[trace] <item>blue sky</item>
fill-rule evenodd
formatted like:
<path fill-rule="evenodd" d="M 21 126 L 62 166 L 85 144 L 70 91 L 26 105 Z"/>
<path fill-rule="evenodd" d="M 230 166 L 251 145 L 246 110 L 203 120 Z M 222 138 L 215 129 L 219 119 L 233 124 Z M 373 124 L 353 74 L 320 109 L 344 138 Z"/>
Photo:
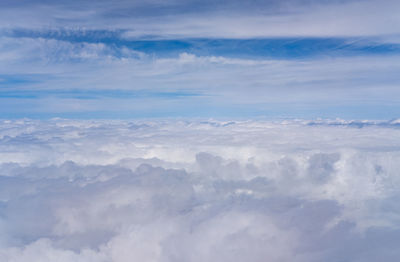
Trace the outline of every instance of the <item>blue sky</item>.
<path fill-rule="evenodd" d="M 46 1 L 29 0 L 16 2 L 7 0 L 0 2 L 0 118 L 49 118 L 53 117 L 94 118 L 202 117 L 239 118 L 265 117 L 270 118 L 362 118 L 385 119 L 397 118 L 400 107 L 400 17 L 400 3 L 396 1 L 357 0 L 349 1 L 209 1 Z"/>

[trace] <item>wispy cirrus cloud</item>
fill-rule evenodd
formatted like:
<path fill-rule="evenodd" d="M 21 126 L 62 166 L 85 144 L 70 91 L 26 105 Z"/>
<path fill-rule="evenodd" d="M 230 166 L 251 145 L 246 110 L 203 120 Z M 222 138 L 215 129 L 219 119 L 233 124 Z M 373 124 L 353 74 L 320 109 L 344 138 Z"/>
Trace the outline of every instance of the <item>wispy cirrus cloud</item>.
<path fill-rule="evenodd" d="M 251 55 L 221 55 L 217 52 L 208 54 L 182 45 L 172 53 L 162 53 L 150 54 L 152 49 L 138 50 L 125 45 L 119 46 L 102 42 L 98 43 L 27 37 L 17 38 L 4 36 L 1 47 L 5 55 L 1 57 L 2 81 L 1 99 L 6 106 L 1 109 L 3 116 L 27 116 L 34 116 L 33 112 L 43 115 L 54 116 L 60 114 L 66 116 L 79 111 L 98 117 L 108 111 L 114 116 L 119 111 L 121 117 L 138 116 L 149 110 L 144 116 L 164 116 L 164 111 L 173 116 L 210 116 L 212 112 L 218 114 L 213 116 L 225 116 L 230 111 L 232 115 L 237 113 L 241 116 L 256 115 L 301 116 L 301 114 L 316 116 L 318 112 L 324 111 L 324 115 L 329 117 L 344 116 L 337 108 L 357 107 L 366 114 L 354 113 L 351 117 L 367 117 L 372 111 L 375 117 L 396 117 L 398 91 L 396 85 L 399 81 L 397 55 L 377 52 L 365 55 L 356 52 L 352 55 L 332 55 L 325 57 L 318 55 L 294 58 L 255 57 Z M 321 110 L 321 104 L 327 107 Z"/>
<path fill-rule="evenodd" d="M 397 36 L 398 2 L 388 1 L 383 5 L 375 0 L 362 1 L 277 1 L 253 2 L 231 1 L 227 2 L 167 1 L 114 1 L 112 5 L 102 1 L 47 1 L 24 1 L 24 5 L 3 0 L 0 12 L 0 44 L 1 100 L 6 107 L 0 108 L 2 117 L 43 116 L 71 116 L 80 111 L 87 116 L 118 116 L 117 111 L 121 112 L 120 117 L 133 116 L 255 116 L 264 115 L 273 116 L 387 118 L 397 117 L 398 58 L 400 51 Z M 144 94 L 146 99 L 134 99 Z M 195 94 L 195 96 L 185 96 L 181 94 Z M 24 17 L 17 20 L 12 17 Z"/>
<path fill-rule="evenodd" d="M 164 38 L 211 37 L 241 38 L 291 36 L 301 37 L 308 36 L 370 36 L 393 35 L 400 33 L 395 25 L 398 24 L 398 12 L 400 7 L 397 1 L 386 1 L 384 5 L 379 1 L 373 0 L 359 1 L 252 1 L 248 2 L 238 1 L 219 2 L 211 1 L 138 1 L 116 1 L 111 5 L 103 1 L 56 1 L 46 2 L 26 1 L 24 5 L 17 5 L 9 1 L 3 1 L 0 23 L 2 27 L 20 27 L 37 28 L 49 26 L 62 27 L 84 27 L 98 29 L 125 29 L 129 31 L 125 35 L 129 37 L 145 37 L 152 36 Z M 18 20 L 14 17 L 25 17 Z"/>

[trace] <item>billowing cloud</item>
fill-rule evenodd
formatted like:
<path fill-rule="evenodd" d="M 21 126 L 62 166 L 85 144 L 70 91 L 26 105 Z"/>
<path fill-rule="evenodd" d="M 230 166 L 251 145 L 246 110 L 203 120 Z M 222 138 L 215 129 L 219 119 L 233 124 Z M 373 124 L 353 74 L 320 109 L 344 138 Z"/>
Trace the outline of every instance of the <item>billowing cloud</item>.
<path fill-rule="evenodd" d="M 22 120 L 1 122 L 0 133 L 0 259 L 7 262 L 42 261 L 107 261 L 120 262 L 136 260 L 145 261 L 303 261 L 396 261 L 400 255 L 395 245 L 400 237 L 398 201 L 400 181 L 398 177 L 400 147 L 398 121 L 283 121 L 279 122 L 245 121 L 228 122 L 214 121 L 76 121 L 55 119 L 48 121 Z"/>

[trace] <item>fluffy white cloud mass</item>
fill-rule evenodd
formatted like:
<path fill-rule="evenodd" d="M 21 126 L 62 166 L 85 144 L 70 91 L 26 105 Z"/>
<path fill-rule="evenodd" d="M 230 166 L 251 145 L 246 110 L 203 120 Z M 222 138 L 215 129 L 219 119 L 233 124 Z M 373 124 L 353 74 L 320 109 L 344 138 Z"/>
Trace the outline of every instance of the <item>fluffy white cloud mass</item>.
<path fill-rule="evenodd" d="M 0 122 L 0 261 L 13 262 L 38 261 L 42 262 L 75 261 L 81 262 L 182 261 L 259 261 L 279 262 L 396 261 L 400 258 L 400 209 L 398 203 L 400 196 L 400 131 L 398 122 L 294 121 L 273 122 L 255 121 L 222 122 L 218 121 L 78 121 L 56 119 L 49 121 L 20 120 Z"/>

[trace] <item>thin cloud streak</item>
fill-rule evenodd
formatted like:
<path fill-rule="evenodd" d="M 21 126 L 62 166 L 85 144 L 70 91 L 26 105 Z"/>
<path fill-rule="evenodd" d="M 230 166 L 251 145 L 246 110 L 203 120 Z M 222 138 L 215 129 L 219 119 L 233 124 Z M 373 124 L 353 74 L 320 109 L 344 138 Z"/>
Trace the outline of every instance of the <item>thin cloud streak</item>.
<path fill-rule="evenodd" d="M 35 112 L 42 116 L 58 114 L 65 116 L 81 113 L 99 115 L 108 112 L 116 117 L 119 110 L 123 116 L 135 115 L 158 116 L 164 111 L 171 116 L 233 116 L 242 112 L 246 116 L 273 115 L 282 111 L 284 116 L 301 112 L 303 118 L 313 117 L 320 112 L 322 117 L 362 118 L 367 117 L 389 118 L 397 116 L 398 102 L 398 65 L 400 49 L 397 39 L 399 34 L 399 3 L 395 1 L 380 2 L 375 0 L 357 1 L 282 1 L 253 2 L 233 1 L 228 2 L 166 1 L 114 1 L 112 5 L 105 1 L 51 1 L 41 2 L 26 0 L 23 6 L 9 1 L 2 1 L 0 12 L 0 79 L 2 107 L 0 113 L 2 117 L 20 117 Z M 172 96 L 158 96 L 140 101 L 133 96 L 131 104 L 111 94 L 114 90 L 116 94 L 126 91 L 159 94 L 193 93 L 201 96 L 178 99 Z M 80 97 L 79 91 L 72 95 L 73 90 L 93 91 L 91 95 Z M 64 95 L 60 90 L 68 90 Z"/>
<path fill-rule="evenodd" d="M 233 1 L 228 3 L 167 1 L 162 3 L 157 1 L 144 3 L 121 1 L 114 2 L 111 6 L 102 2 L 57 2 L 41 3 L 29 0 L 25 7 L 4 4 L 0 12 L 0 27 L 5 28 L 29 28 L 38 29 L 51 27 L 60 28 L 81 28 L 117 30 L 129 30 L 124 34 L 128 38 L 141 38 L 145 37 L 168 38 L 232 38 L 277 37 L 321 37 L 388 36 L 400 34 L 398 14 L 400 10 L 400 4 L 396 1 L 387 1 L 383 4 L 376 0 L 366 1 L 268 1 L 264 3 L 248 3 Z M 25 17 L 16 21 L 15 17 Z"/>
<path fill-rule="evenodd" d="M 388 112 L 385 118 L 396 117 L 395 110 L 391 111 L 381 105 L 398 107 L 398 89 L 396 83 L 400 82 L 398 74 L 399 68 L 399 60 L 397 56 L 389 55 L 348 56 L 287 59 L 240 58 L 221 56 L 201 56 L 185 52 L 167 57 L 161 57 L 124 47 L 117 47 L 103 43 L 71 42 L 52 39 L 34 38 L 18 38 L 4 37 L 0 48 L 5 55 L 0 57 L 2 74 L 0 83 L 4 88 L 0 93 L 3 104 L 8 106 L 1 109 L 3 117 L 10 116 L 13 110 L 19 116 L 29 112 L 45 113 L 50 112 L 64 114 L 77 111 L 90 112 L 121 111 L 121 115 L 127 116 L 135 111 L 145 112 L 153 102 L 154 115 L 159 116 L 163 108 L 174 116 L 182 116 L 183 111 L 192 116 L 208 116 L 211 111 L 221 112 L 219 116 L 223 116 L 224 112 L 255 112 L 259 115 L 270 112 L 277 112 L 285 104 L 291 113 L 302 107 L 318 112 L 318 106 L 351 106 L 365 108 L 371 107 L 366 111 L 379 110 L 378 115 Z M 328 117 L 345 116 L 341 111 L 337 116 L 327 112 Z M 200 95 L 195 97 L 178 95 L 187 93 Z M 118 97 L 123 93 L 132 95 Z M 76 102 L 81 105 L 70 107 Z M 136 102 L 126 101 L 127 97 Z M 145 92 L 146 96 L 136 95 Z M 84 98 L 95 98 L 90 101 Z M 25 107 L 18 106 L 25 103 Z M 210 111 L 206 108 L 215 108 Z M 114 104 L 112 108 L 107 105 Z"/>

